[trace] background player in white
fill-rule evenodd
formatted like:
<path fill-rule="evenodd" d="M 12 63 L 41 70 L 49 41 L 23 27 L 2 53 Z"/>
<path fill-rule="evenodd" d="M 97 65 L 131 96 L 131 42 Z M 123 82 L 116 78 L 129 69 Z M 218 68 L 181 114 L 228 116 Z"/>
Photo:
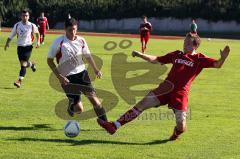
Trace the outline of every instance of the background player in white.
<path fill-rule="evenodd" d="M 85 69 L 85 65 L 82 58 L 84 57 L 93 69 L 97 77 L 101 78 L 102 74 L 96 65 L 92 57 L 87 44 L 84 38 L 76 35 L 77 31 L 77 21 L 73 18 L 68 18 L 65 22 L 65 30 L 66 34 L 61 36 L 54 41 L 49 51 L 48 56 L 47 62 L 49 66 L 53 72 L 59 80 L 69 100 L 68 112 L 70 116 L 73 116 L 75 112 L 81 113 L 83 110 L 83 106 L 81 100 L 81 92 L 84 93 L 92 104 L 97 115 L 101 120 L 107 121 L 106 113 L 99 100 L 94 89 L 91 84 L 90 78 L 89 78 L 87 70 Z M 54 57 L 57 60 L 58 66 L 54 63 Z"/>
<path fill-rule="evenodd" d="M 7 40 L 5 45 L 5 49 L 6 51 L 9 46 L 9 44 L 16 34 L 17 36 L 17 49 L 18 57 L 21 69 L 20 70 L 19 75 L 19 79 L 13 84 L 18 88 L 20 88 L 22 80 L 23 80 L 26 74 L 26 68 L 31 68 L 34 73 L 36 70 L 36 66 L 34 62 L 30 62 L 29 60 L 32 52 L 34 38 L 34 34 L 36 34 L 37 40 L 37 44 L 36 48 L 38 48 L 40 44 L 40 38 L 37 26 L 29 21 L 29 12 L 25 10 L 23 10 L 21 14 L 21 21 L 15 24 L 10 35 Z"/>

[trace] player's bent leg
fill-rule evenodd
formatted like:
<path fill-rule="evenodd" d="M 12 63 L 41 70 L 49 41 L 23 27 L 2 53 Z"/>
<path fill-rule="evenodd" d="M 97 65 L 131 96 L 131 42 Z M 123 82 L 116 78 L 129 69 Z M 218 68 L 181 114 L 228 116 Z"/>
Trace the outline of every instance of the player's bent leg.
<path fill-rule="evenodd" d="M 120 117 L 115 123 L 116 123 L 116 127 L 119 128 L 120 126 L 124 125 L 129 122 L 133 120 L 138 116 L 145 110 L 160 105 L 160 101 L 157 98 L 153 92 L 149 92 L 142 100 L 138 102 L 135 106 Z"/>
<path fill-rule="evenodd" d="M 160 102 L 157 98 L 155 94 L 151 91 L 152 92 L 150 92 L 140 101 L 134 106 L 141 111 L 143 111 L 150 108 L 155 107 L 161 104 L 160 103 Z"/>
<path fill-rule="evenodd" d="M 79 113 L 83 112 L 83 106 L 81 100 L 80 94 L 74 94 L 76 95 L 72 94 L 66 94 L 68 98 L 69 102 L 67 110 L 68 114 L 72 117 L 74 116 L 74 112 L 75 113 L 81 114 Z"/>
<path fill-rule="evenodd" d="M 27 61 L 26 63 L 26 61 L 22 61 L 21 59 L 20 64 L 19 79 L 18 80 L 14 82 L 14 86 L 17 86 L 15 87 L 20 88 L 21 86 L 22 81 L 24 78 L 26 74 Z"/>
<path fill-rule="evenodd" d="M 144 42 L 140 43 L 142 44 L 142 48 L 141 46 L 142 53 L 144 53 L 144 44 L 145 46 Z"/>
<path fill-rule="evenodd" d="M 186 112 L 185 112 L 181 110 L 174 110 L 176 119 L 176 125 L 173 132 L 172 137 L 171 135 L 170 140 L 174 140 L 178 139 L 180 135 L 186 131 Z"/>
<path fill-rule="evenodd" d="M 143 54 L 144 52 L 144 44 L 145 46 L 144 41 L 144 37 L 142 35 L 140 38 L 141 44 L 141 48 Z"/>
<path fill-rule="evenodd" d="M 129 110 L 120 117 L 117 121 L 113 122 L 106 122 L 99 120 L 98 121 L 99 125 L 105 129 L 108 133 L 113 134 L 115 133 L 117 129 L 129 122 L 130 122 L 138 117 L 144 110 L 154 107 L 158 105 L 160 105 L 160 103 L 159 101 L 153 92 L 149 92 L 146 96 L 131 109 Z"/>
<path fill-rule="evenodd" d="M 40 44 L 42 44 L 43 40 L 43 34 L 41 30 L 40 35 Z"/>
<path fill-rule="evenodd" d="M 149 36 L 146 36 L 144 39 L 145 43 L 144 48 L 144 53 L 147 48 L 147 44 L 149 40 Z"/>
<path fill-rule="evenodd" d="M 96 95 L 95 91 L 91 91 L 93 92 L 84 92 L 84 93 L 87 97 L 93 106 L 95 112 L 99 119 L 104 120 L 102 121 L 107 121 L 106 111 L 105 110 L 101 104 L 100 100 L 99 99 Z"/>
<path fill-rule="evenodd" d="M 81 113 L 84 111 L 83 105 L 81 101 L 80 101 L 74 105 L 74 113 L 80 114 Z"/>
<path fill-rule="evenodd" d="M 45 31 L 42 35 L 42 43 L 44 46 L 45 35 Z"/>

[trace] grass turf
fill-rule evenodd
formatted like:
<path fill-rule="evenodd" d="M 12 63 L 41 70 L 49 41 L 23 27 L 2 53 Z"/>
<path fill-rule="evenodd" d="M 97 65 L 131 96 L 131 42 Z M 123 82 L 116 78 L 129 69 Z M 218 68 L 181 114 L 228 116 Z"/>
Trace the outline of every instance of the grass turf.
<path fill-rule="evenodd" d="M 239 114 L 240 84 L 239 57 L 238 53 L 240 49 L 239 41 L 235 40 L 223 40 L 213 39 L 209 42 L 204 38 L 198 52 L 202 52 L 211 57 L 219 58 L 219 50 L 227 44 L 231 46 L 231 53 L 223 68 L 218 70 L 212 69 L 204 70 L 193 83 L 189 99 L 189 107 L 191 110 L 188 120 L 188 131 L 182 135 L 180 139 L 174 142 L 168 142 L 167 140 L 172 133 L 175 121 L 171 115 L 171 111 L 165 107 L 148 110 L 139 119 L 132 122 L 120 129 L 114 136 L 110 136 L 97 125 L 95 118 L 88 120 L 80 121 L 81 129 L 81 133 L 77 138 L 71 139 L 64 136 L 63 129 L 66 121 L 57 117 L 55 113 L 55 104 L 59 101 L 65 98 L 64 94 L 51 88 L 48 80 L 50 71 L 46 63 L 47 53 L 51 43 L 58 35 L 47 35 L 45 45 L 38 49 L 34 49 L 31 59 L 37 60 L 38 65 L 38 69 L 35 74 L 28 70 L 22 89 L 15 89 L 13 83 L 17 78 L 19 70 L 19 65 L 17 60 L 15 38 L 7 52 L 3 51 L 3 46 L 9 33 L 0 33 L 0 66 L 1 70 L 0 91 L 0 158 L 6 159 L 11 158 L 31 159 L 36 158 L 70 158 L 68 159 L 91 158 L 103 159 L 108 158 L 150 158 L 179 159 L 198 159 L 202 158 L 223 159 L 231 159 L 240 158 L 239 147 L 239 123 L 240 119 Z M 108 113 L 109 120 L 114 120 L 121 114 L 132 106 L 125 102 L 114 88 L 111 75 L 112 62 L 112 56 L 120 52 L 129 55 L 132 50 L 139 50 L 140 46 L 139 39 L 130 39 L 133 45 L 126 49 L 117 48 L 110 51 L 104 50 L 104 44 L 109 41 L 114 41 L 119 44 L 123 38 L 101 37 L 95 37 L 85 36 L 92 53 L 100 57 L 103 61 L 103 68 L 102 66 L 103 78 L 100 80 L 95 80 L 94 85 L 97 89 L 101 89 L 114 93 L 119 99 L 117 106 Z M 182 40 L 150 40 L 148 47 L 148 51 L 152 54 L 159 55 L 182 48 Z M 150 90 L 158 85 L 142 85 L 133 88 L 139 89 Z M 93 108 L 87 100 L 83 97 L 83 102 L 86 110 Z M 163 116 L 154 118 L 143 118 L 152 113 L 164 115 Z M 129 56 L 128 61 L 132 62 L 141 61 L 140 59 L 134 59 Z M 138 71 L 134 71 L 135 75 L 141 74 L 142 69 Z"/>

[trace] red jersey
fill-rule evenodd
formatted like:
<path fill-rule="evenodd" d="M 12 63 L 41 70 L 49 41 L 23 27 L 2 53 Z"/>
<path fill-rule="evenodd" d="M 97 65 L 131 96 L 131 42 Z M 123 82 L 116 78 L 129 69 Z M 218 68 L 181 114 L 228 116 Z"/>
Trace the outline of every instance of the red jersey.
<path fill-rule="evenodd" d="M 39 31 L 46 31 L 46 26 L 47 28 L 48 21 L 46 17 L 40 17 L 37 19 L 37 23 L 39 27 Z"/>
<path fill-rule="evenodd" d="M 171 53 L 169 53 L 163 56 L 157 57 L 157 59 L 160 63 L 165 64 L 172 63 L 173 65 L 166 79 L 174 84 L 174 88 L 173 91 L 183 91 L 186 93 L 188 93 L 192 82 L 203 69 L 204 68 L 210 68 L 214 66 L 214 64 L 217 60 L 208 57 L 200 53 L 192 54 L 185 54 L 181 51 L 178 50 Z"/>
<path fill-rule="evenodd" d="M 148 23 L 144 23 L 140 24 L 140 28 L 139 26 L 141 36 L 145 36 L 150 35 L 150 33 L 152 30 L 152 26 L 150 22 L 146 22 Z M 148 30 L 145 30 L 142 28 L 146 27 Z"/>

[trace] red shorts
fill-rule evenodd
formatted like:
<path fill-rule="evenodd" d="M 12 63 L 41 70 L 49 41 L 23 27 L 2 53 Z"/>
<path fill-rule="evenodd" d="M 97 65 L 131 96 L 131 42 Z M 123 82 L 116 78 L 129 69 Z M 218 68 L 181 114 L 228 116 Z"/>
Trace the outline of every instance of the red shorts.
<path fill-rule="evenodd" d="M 161 83 L 158 88 L 157 88 L 152 91 L 158 99 L 160 101 L 160 105 L 164 105 L 168 104 L 168 107 L 172 109 L 182 110 L 182 111 L 186 112 L 188 107 L 188 92 L 187 92 L 183 90 L 175 90 L 174 91 L 173 86 L 170 82 L 166 82 Z"/>
<path fill-rule="evenodd" d="M 140 39 L 141 37 L 141 42 L 144 42 L 146 45 L 148 43 L 150 36 L 148 35 L 141 35 Z"/>
<path fill-rule="evenodd" d="M 46 31 L 47 30 L 43 30 L 39 29 L 40 36 L 41 35 L 45 35 Z"/>

